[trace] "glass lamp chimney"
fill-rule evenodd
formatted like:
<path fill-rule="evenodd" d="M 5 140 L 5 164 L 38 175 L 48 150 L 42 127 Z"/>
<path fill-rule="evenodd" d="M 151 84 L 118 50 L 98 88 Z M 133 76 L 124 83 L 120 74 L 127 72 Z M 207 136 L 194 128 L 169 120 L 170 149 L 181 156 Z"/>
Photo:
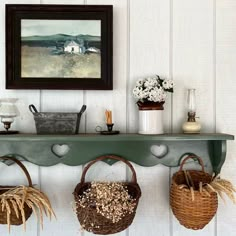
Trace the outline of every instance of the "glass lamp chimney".
<path fill-rule="evenodd" d="M 188 107 L 188 122 L 195 122 L 196 108 L 196 98 L 195 93 L 196 89 L 188 89 L 187 101 Z"/>

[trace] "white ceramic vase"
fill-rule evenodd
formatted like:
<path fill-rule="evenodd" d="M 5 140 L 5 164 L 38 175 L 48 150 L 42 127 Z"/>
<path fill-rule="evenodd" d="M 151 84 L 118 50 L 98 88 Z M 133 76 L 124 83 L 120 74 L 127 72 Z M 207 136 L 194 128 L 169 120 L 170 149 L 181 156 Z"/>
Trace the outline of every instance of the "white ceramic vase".
<path fill-rule="evenodd" d="M 141 134 L 148 134 L 152 135 L 157 134 L 162 134 L 164 133 L 163 122 L 163 112 L 164 108 L 163 106 L 164 102 L 160 103 L 156 103 L 152 102 L 144 103 L 138 102 L 137 104 L 139 108 L 139 129 L 138 133 Z"/>

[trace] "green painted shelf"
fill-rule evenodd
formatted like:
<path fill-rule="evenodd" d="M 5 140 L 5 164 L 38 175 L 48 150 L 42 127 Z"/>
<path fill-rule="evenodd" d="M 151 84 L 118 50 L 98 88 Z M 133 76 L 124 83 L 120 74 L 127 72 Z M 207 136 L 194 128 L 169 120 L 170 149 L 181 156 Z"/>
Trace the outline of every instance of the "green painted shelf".
<path fill-rule="evenodd" d="M 203 158 L 205 166 L 215 172 L 219 173 L 226 157 L 226 141 L 235 139 L 233 135 L 217 133 L 211 134 L 174 134 L 152 135 L 129 134 L 109 135 L 90 134 L 68 135 L 40 135 L 32 134 L 0 135 L 0 145 L 1 155 L 14 156 L 21 160 L 25 160 L 40 166 L 51 166 L 60 163 L 73 166 L 84 164 L 99 156 L 112 154 L 121 156 L 141 166 L 153 166 L 158 164 L 162 164 L 166 166 L 173 167 L 178 166 L 181 158 L 187 153 L 192 153 Z M 108 159 L 107 164 L 112 164 L 115 162 Z"/>

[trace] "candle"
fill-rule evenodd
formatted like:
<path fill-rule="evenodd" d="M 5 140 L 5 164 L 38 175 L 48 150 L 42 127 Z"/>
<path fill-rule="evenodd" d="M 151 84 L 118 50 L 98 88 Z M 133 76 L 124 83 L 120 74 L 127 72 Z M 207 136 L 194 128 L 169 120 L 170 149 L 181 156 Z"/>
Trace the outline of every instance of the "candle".
<path fill-rule="evenodd" d="M 107 109 L 105 113 L 106 119 L 106 123 L 108 124 L 112 124 L 112 111 L 108 110 Z"/>

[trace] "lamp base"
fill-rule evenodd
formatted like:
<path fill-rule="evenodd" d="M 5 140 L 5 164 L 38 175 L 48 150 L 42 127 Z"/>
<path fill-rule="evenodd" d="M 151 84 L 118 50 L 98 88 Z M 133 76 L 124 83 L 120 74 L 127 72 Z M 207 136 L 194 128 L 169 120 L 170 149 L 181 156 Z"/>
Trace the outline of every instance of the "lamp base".
<path fill-rule="evenodd" d="M 5 131 L 0 131 L 0 135 L 5 135 L 18 134 L 19 132 L 20 131 L 8 130 L 10 131 L 3 130 Z"/>
<path fill-rule="evenodd" d="M 201 128 L 201 124 L 195 121 L 196 122 L 190 122 L 188 121 L 184 123 L 182 127 L 184 133 L 200 133 Z"/>

